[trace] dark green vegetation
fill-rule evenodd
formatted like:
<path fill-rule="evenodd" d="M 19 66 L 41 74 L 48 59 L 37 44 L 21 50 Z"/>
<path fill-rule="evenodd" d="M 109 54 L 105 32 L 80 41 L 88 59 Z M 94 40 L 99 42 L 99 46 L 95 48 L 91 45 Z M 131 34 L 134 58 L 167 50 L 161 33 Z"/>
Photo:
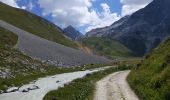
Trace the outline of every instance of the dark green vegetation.
<path fill-rule="evenodd" d="M 73 42 L 67 39 L 63 36 L 63 32 L 58 27 L 46 20 L 42 18 L 24 10 L 11 7 L 0 2 L 0 19 L 12 24 L 13 25 L 31 33 L 37 35 L 41 37 L 49 40 L 52 41 L 56 42 L 63 45 L 75 48 L 78 46 Z"/>
<path fill-rule="evenodd" d="M 144 60 L 140 65 L 139 63 L 137 69 L 132 71 L 128 77 L 128 81 L 137 94 L 141 99 L 142 100 L 170 100 L 170 38 L 161 43 L 160 46 L 153 50 L 150 54 L 146 55 L 145 59 Z"/>
<path fill-rule="evenodd" d="M 80 70 L 84 70 L 92 68 L 100 67 L 110 65 L 108 64 L 97 64 L 93 65 L 89 64 L 90 65 L 85 65 L 82 67 L 63 68 L 57 68 L 56 66 L 48 65 L 36 60 L 29 57 L 25 55 L 13 48 L 13 47 L 17 42 L 17 36 L 10 32 L 2 28 L 0 28 L 0 90 L 4 90 L 10 86 L 19 86 L 23 84 L 27 83 L 40 77 L 44 77 L 44 76 L 57 74 L 62 73 L 71 72 Z"/>
<path fill-rule="evenodd" d="M 121 56 L 125 57 L 132 56 L 132 52 L 130 50 L 120 43 L 116 41 L 108 39 L 102 38 L 91 37 L 89 38 L 85 38 L 81 41 L 82 43 L 82 45 L 84 45 L 92 49 L 95 54 L 102 55 L 106 56 L 110 58 L 114 58 L 116 56 Z"/>
<path fill-rule="evenodd" d="M 104 71 L 97 72 L 92 74 L 90 74 L 83 78 L 79 79 L 76 80 L 72 82 L 68 85 L 65 85 L 64 88 L 60 88 L 57 90 L 52 91 L 47 94 L 44 98 L 43 100 L 91 100 L 93 99 L 93 95 L 95 88 L 95 83 L 99 80 L 107 75 L 112 73 L 116 71 L 129 69 L 130 67 L 123 66 L 119 66 L 118 68 L 115 67 L 107 69 Z"/>

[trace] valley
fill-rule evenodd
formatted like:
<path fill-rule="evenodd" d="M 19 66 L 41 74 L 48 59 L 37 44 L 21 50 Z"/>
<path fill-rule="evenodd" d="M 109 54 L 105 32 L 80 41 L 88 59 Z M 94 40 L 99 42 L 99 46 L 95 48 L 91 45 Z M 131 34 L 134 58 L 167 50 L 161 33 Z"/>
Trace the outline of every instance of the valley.
<path fill-rule="evenodd" d="M 36 0 L 34 2 L 31 0 L 26 1 L 16 0 L 0 0 L 0 100 L 170 100 L 170 16 L 169 12 L 170 8 L 170 0 L 152 0 L 146 4 L 147 1 L 137 1 L 119 0 L 120 11 L 114 13 L 113 10 L 117 11 L 119 7 L 113 6 L 112 8 L 113 1 L 79 0 L 66 1 L 62 0 L 55 1 L 51 0 L 46 1 Z M 132 7 L 143 6 L 132 13 L 122 15 L 126 7 Z M 126 8 L 126 13 L 130 12 L 135 9 Z M 100 9 L 97 7 L 99 2 Z M 28 3 L 28 5 L 22 5 Z"/>

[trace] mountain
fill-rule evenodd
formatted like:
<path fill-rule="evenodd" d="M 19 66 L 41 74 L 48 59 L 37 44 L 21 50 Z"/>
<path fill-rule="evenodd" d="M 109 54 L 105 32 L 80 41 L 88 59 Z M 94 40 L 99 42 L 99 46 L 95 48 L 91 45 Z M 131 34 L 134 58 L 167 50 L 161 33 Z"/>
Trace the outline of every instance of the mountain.
<path fill-rule="evenodd" d="M 142 100 L 170 100 L 170 62 L 170 38 L 168 38 L 168 39 L 164 41 L 156 48 L 145 56 L 145 58 L 139 65 L 138 63 L 137 69 L 134 69 L 130 74 L 128 77 L 128 81 L 130 84 L 130 85 L 135 91 L 140 98 Z"/>
<path fill-rule="evenodd" d="M 130 16 L 128 15 L 124 17 L 114 23 L 110 26 L 109 26 L 102 28 L 93 29 L 85 34 L 87 35 L 85 36 L 90 37 L 102 37 L 106 36 L 111 33 L 113 32 L 111 31 L 115 31 L 112 29 L 116 28 L 121 25 L 125 22 L 127 21 Z"/>
<path fill-rule="evenodd" d="M 73 40 L 78 40 L 84 37 L 84 35 L 78 31 L 73 27 L 71 25 L 69 26 L 62 30 L 64 30 L 64 35 L 65 35 Z"/>
<path fill-rule="evenodd" d="M 42 18 L 41 17 L 31 13 L 25 10 L 14 8 L 5 4 L 1 2 L 0 3 L 0 19 L 9 23 L 13 25 L 31 33 L 38 36 L 54 42 L 67 46 L 74 48 L 77 48 L 77 45 L 72 41 L 71 41 L 63 36 L 63 32 L 59 27 L 48 21 Z"/>
<path fill-rule="evenodd" d="M 98 34 L 103 34 L 99 37 L 105 37 L 117 40 L 126 46 L 130 49 L 138 56 L 142 56 L 153 48 L 157 46 L 160 42 L 168 36 L 170 35 L 170 15 L 169 11 L 170 7 L 170 1 L 168 0 L 153 0 L 153 2 L 152 2 L 144 8 L 134 13 L 128 17 L 123 18 L 118 21 L 112 25 L 108 27 L 100 29 L 94 30 L 91 32 L 88 32 L 88 36 L 92 36 L 89 34 L 95 34 L 92 32 L 96 31 L 97 31 L 96 35 L 91 35 L 98 37 Z M 103 33 L 103 30 L 107 30 L 105 31 Z"/>
<path fill-rule="evenodd" d="M 105 56 L 111 59 L 113 59 L 118 56 L 121 57 L 126 57 L 133 56 L 132 52 L 127 48 L 123 45 L 117 41 L 112 40 L 104 38 L 93 37 L 89 37 L 87 38 L 83 38 L 80 43 L 84 46 L 82 47 L 88 47 L 91 52 L 93 52 L 95 54 Z"/>

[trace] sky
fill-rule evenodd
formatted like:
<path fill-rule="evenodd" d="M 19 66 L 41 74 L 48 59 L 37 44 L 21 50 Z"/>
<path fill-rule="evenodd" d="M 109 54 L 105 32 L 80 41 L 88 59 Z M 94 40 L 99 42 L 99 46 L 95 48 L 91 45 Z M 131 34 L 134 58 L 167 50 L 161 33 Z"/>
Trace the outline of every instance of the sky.
<path fill-rule="evenodd" d="M 38 15 L 52 22 L 58 26 L 62 28 L 64 28 L 70 25 L 71 25 L 84 34 L 89 31 L 93 29 L 108 26 L 114 23 L 114 22 L 127 15 L 129 15 L 142 8 L 149 4 L 152 0 L 0 0 L 0 1 L 9 5 L 16 8 L 23 9 Z"/>

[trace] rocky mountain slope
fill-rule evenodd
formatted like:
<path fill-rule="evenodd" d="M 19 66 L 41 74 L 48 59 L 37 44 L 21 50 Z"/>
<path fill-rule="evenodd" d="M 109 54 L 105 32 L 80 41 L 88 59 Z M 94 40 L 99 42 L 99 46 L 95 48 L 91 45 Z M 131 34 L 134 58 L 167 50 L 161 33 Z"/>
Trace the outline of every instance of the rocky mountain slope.
<path fill-rule="evenodd" d="M 19 50 L 32 57 L 35 58 L 42 60 L 51 64 L 53 64 L 59 66 L 72 66 L 85 64 L 98 63 L 105 63 L 109 61 L 110 60 L 103 58 L 105 57 L 101 57 L 90 54 L 85 53 L 81 51 L 71 48 L 65 46 L 48 40 L 42 38 L 25 31 L 12 25 L 5 22 L 1 20 L 0 21 L 0 27 L 2 27 L 13 32 L 14 33 L 18 35 L 18 46 Z"/>
<path fill-rule="evenodd" d="M 170 62 L 170 38 L 165 41 L 162 42 L 158 47 L 148 54 L 145 57 L 144 62 L 143 60 L 141 64 L 139 64 L 137 69 L 132 71 L 128 78 L 128 80 L 131 86 L 136 92 L 141 99 L 142 100 L 170 100 Z"/>
<path fill-rule="evenodd" d="M 0 19 L 5 21 L 18 27 L 33 34 L 46 39 L 60 44 L 74 48 L 77 48 L 77 45 L 72 41 L 71 41 L 63 36 L 63 32 L 59 27 L 48 21 L 36 15 L 24 10 L 11 7 L 7 5 L 0 2 Z"/>
<path fill-rule="evenodd" d="M 130 16 L 128 16 L 128 15 L 124 17 L 114 23 L 110 26 L 109 26 L 102 28 L 93 29 L 85 34 L 87 35 L 85 36 L 90 37 L 103 37 L 108 35 L 112 33 L 113 31 L 114 33 L 114 28 L 116 28 L 123 24 L 123 23 L 127 21 Z"/>
<path fill-rule="evenodd" d="M 78 31 L 73 27 L 71 26 L 66 27 L 64 30 L 63 28 L 64 34 L 65 35 L 73 40 L 79 40 L 83 38 L 85 36 L 83 34 Z"/>
<path fill-rule="evenodd" d="M 168 0 L 153 0 L 149 5 L 142 9 L 136 12 L 130 16 L 129 17 L 125 17 L 121 19 L 117 22 L 110 26 L 105 28 L 94 30 L 88 33 L 88 36 L 105 37 L 118 40 L 119 41 L 126 46 L 132 50 L 135 54 L 139 56 L 143 56 L 145 53 L 149 51 L 156 46 L 164 39 L 168 36 L 170 35 L 170 15 L 169 11 L 170 7 L 170 1 Z M 93 32 L 96 31 L 96 33 Z M 103 31 L 104 29 L 104 33 Z"/>

